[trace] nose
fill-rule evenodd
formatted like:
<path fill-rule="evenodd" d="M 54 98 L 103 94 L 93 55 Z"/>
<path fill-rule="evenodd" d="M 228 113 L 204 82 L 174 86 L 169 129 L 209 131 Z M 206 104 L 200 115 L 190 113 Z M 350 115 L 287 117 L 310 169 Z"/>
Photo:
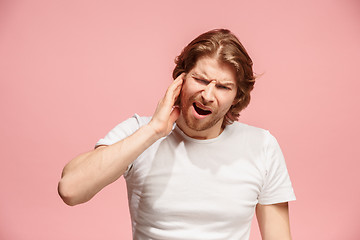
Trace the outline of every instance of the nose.
<path fill-rule="evenodd" d="M 215 89 L 216 83 L 213 81 L 211 82 L 207 85 L 206 85 L 201 94 L 202 98 L 204 102 L 213 102 L 215 99 Z"/>

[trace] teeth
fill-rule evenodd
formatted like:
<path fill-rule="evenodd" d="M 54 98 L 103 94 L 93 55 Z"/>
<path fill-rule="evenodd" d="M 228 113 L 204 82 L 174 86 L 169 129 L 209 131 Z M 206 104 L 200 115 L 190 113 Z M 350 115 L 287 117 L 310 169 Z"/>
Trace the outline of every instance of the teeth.
<path fill-rule="evenodd" d="M 193 104 L 194 108 L 196 112 L 200 115 L 206 115 L 211 114 L 211 111 L 207 110 L 205 110 L 199 107 L 194 103 Z"/>

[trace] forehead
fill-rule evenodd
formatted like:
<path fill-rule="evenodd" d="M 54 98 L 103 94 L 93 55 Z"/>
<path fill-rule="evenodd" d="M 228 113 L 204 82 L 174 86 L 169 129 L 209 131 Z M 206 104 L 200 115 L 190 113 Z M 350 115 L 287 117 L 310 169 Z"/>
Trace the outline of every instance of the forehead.
<path fill-rule="evenodd" d="M 198 75 L 198 77 L 206 78 L 206 80 L 215 80 L 222 83 L 236 83 L 236 75 L 235 71 L 231 65 L 221 62 L 214 57 L 205 56 L 198 59 L 194 67 L 190 72 L 191 74 Z"/>

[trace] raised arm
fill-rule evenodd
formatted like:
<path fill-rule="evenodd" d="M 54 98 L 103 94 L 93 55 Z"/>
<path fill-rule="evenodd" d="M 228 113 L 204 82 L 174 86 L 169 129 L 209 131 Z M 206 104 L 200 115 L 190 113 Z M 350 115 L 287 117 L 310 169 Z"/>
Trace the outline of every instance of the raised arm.
<path fill-rule="evenodd" d="M 137 130 L 134 134 L 110 146 L 101 146 L 91 151 L 81 154 L 73 159 L 64 167 L 61 178 L 58 185 L 58 190 L 59 194 L 65 203 L 72 206 L 78 204 L 86 202 L 92 198 L 97 193 L 106 186 L 119 178 L 125 171 L 128 165 L 132 163 L 138 156 L 156 141 L 162 137 L 170 133 L 173 125 L 179 115 L 179 110 L 174 104 L 180 93 L 184 75 L 180 75 L 168 88 L 164 97 L 160 101 L 150 122 L 146 125 Z"/>
<path fill-rule="evenodd" d="M 265 205 L 257 204 L 256 209 L 256 214 L 261 234 L 263 240 L 291 240 L 290 226 L 289 222 L 289 218 L 288 203 L 284 201 L 284 203 L 273 204 L 269 205 Z"/>

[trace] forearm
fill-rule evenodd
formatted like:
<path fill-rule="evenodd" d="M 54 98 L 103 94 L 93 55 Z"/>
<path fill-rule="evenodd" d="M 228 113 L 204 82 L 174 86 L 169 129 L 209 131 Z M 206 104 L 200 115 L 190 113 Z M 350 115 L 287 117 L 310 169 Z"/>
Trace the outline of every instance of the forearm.
<path fill-rule="evenodd" d="M 119 178 L 126 170 L 130 163 L 134 161 L 138 156 L 160 138 L 165 136 L 171 132 L 173 125 L 180 113 L 179 109 L 173 105 L 180 93 L 184 74 L 180 74 L 168 88 L 164 97 L 160 101 L 150 122 L 146 125 L 142 127 L 132 135 L 110 146 L 104 147 L 100 147 L 90 152 L 82 154 L 71 161 L 65 166 L 58 188 L 59 194 L 67 205 L 74 205 L 88 201 L 98 192 L 106 186 Z"/>
<path fill-rule="evenodd" d="M 65 167 L 63 171 L 62 177 L 59 183 L 59 193 L 66 204 L 71 205 L 79 204 L 89 200 L 104 187 L 118 179 L 126 170 L 129 164 L 131 164 L 136 158 L 159 138 L 148 124 L 142 127 L 132 135 L 110 146 L 104 147 L 100 147 L 92 151 L 80 155 L 69 162 Z"/>

